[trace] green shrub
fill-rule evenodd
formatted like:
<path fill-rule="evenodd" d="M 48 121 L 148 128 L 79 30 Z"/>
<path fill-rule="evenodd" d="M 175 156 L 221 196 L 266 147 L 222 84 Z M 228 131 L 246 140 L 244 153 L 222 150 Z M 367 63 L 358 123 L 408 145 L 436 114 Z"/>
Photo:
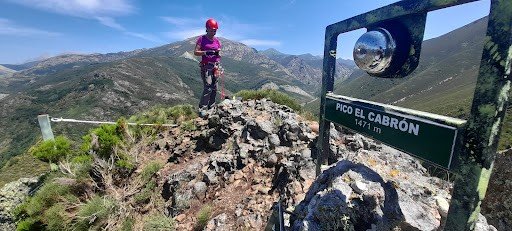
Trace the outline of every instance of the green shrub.
<path fill-rule="evenodd" d="M 152 192 L 145 189 L 142 190 L 142 191 L 136 194 L 135 193 L 134 199 L 136 203 L 141 204 L 145 204 L 149 202 Z"/>
<path fill-rule="evenodd" d="M 158 107 L 142 113 L 133 116 L 127 121 L 141 124 L 171 124 L 178 123 L 192 119 L 197 117 L 194 107 L 190 105 L 178 105 L 168 108 Z"/>
<path fill-rule="evenodd" d="M 54 205 L 44 212 L 44 222 L 46 225 L 46 229 L 49 230 L 65 230 L 67 226 L 68 220 L 66 216 L 65 206 L 61 204 L 56 204 Z"/>
<path fill-rule="evenodd" d="M 242 100 L 253 100 L 251 99 L 258 100 L 264 98 L 268 99 L 275 103 L 283 105 L 285 105 L 296 111 L 300 111 L 301 107 L 294 99 L 287 95 L 283 93 L 277 91 L 275 90 L 267 89 L 265 90 L 242 90 L 235 94 L 235 96 L 240 97 L 242 97 Z"/>
<path fill-rule="evenodd" d="M 309 121 L 318 121 L 319 119 L 318 115 L 315 114 L 309 111 L 304 110 L 303 109 L 300 113 L 301 116 L 305 119 Z"/>
<path fill-rule="evenodd" d="M 156 184 L 155 180 L 151 180 L 146 184 L 144 189 L 140 192 L 135 195 L 134 198 L 135 202 L 138 203 L 147 203 L 151 197 L 155 188 L 156 188 Z"/>
<path fill-rule="evenodd" d="M 90 177 L 89 176 L 89 172 L 92 168 L 93 158 L 91 155 L 84 154 L 73 157 L 70 161 L 73 169 L 72 169 L 75 174 L 77 179 L 81 179 Z"/>
<path fill-rule="evenodd" d="M 117 159 L 115 162 L 115 166 L 123 171 L 127 171 L 130 172 L 135 169 L 136 165 L 136 163 L 135 158 L 123 152 L 118 152 L 117 155 Z"/>
<path fill-rule="evenodd" d="M 31 154 L 41 160 L 49 162 L 57 162 L 65 157 L 71 153 L 71 141 L 63 136 L 58 136 L 53 140 L 47 140 L 39 143 L 34 146 L 29 150 L 30 154 Z"/>
<path fill-rule="evenodd" d="M 194 131 L 198 128 L 195 125 L 194 121 L 191 120 L 189 121 L 182 122 L 181 126 L 182 130 L 187 131 Z"/>
<path fill-rule="evenodd" d="M 79 155 L 74 157 L 71 159 L 71 163 L 76 164 L 91 164 L 93 160 L 93 157 L 89 155 L 85 154 L 81 155 Z"/>
<path fill-rule="evenodd" d="M 197 115 L 193 106 L 189 105 L 177 105 L 167 109 L 169 114 L 175 123 L 179 123 L 185 121 L 187 121 L 193 119 L 197 117 Z"/>
<path fill-rule="evenodd" d="M 34 196 L 28 199 L 14 210 L 13 214 L 17 219 L 21 219 L 17 226 L 17 230 L 44 230 L 43 227 L 47 230 L 65 230 L 70 221 L 67 218 L 65 208 L 65 204 L 72 204 L 80 202 L 77 197 L 70 192 L 74 191 L 69 186 L 59 185 L 55 183 L 45 183 Z"/>
<path fill-rule="evenodd" d="M 207 206 L 202 207 L 198 213 L 197 218 L 197 222 L 194 229 L 197 230 L 203 230 L 204 228 L 207 224 L 211 217 L 212 213 L 212 207 L 209 205 L 205 205 Z"/>
<path fill-rule="evenodd" d="M 165 216 L 166 215 L 158 214 L 159 215 L 151 214 L 153 215 L 149 215 L 144 219 L 144 223 L 143 230 L 148 231 L 161 231 L 165 230 L 166 231 L 170 231 L 175 230 L 175 224 L 173 219 Z"/>
<path fill-rule="evenodd" d="M 39 230 L 43 230 L 42 224 L 37 220 L 29 217 L 18 222 L 16 231 L 28 231 Z"/>
<path fill-rule="evenodd" d="M 95 134 L 98 138 L 98 144 L 99 146 L 97 151 L 96 149 L 98 155 L 103 158 L 108 158 L 112 153 L 114 147 L 119 144 L 123 141 L 123 132 L 118 125 L 111 125 L 103 124 L 98 128 L 91 130 L 89 134 L 83 137 L 84 142 L 82 145 L 82 151 L 86 151 L 90 150 L 95 147 L 91 147 L 92 135 L 90 134 Z"/>
<path fill-rule="evenodd" d="M 153 176 L 155 174 L 163 167 L 163 164 L 159 162 L 155 161 L 154 161 L 147 164 L 142 171 L 140 176 L 142 181 L 144 182 L 148 182 Z"/>
<path fill-rule="evenodd" d="M 135 166 L 131 161 L 124 159 L 119 159 L 118 161 L 117 159 L 115 163 L 116 167 L 121 168 L 128 170 L 130 170 L 130 171 L 134 169 L 135 167 Z"/>
<path fill-rule="evenodd" d="M 34 196 L 28 199 L 28 200 L 21 204 L 17 212 L 20 216 L 23 212 L 29 216 L 33 217 L 44 214 L 45 211 L 55 204 L 67 198 L 73 200 L 69 186 L 59 185 L 55 183 L 46 183 L 40 188 Z"/>
<path fill-rule="evenodd" d="M 104 197 L 95 196 L 85 204 L 80 207 L 77 214 L 77 221 L 75 225 L 75 230 L 87 230 L 93 226 L 98 226 L 112 213 L 118 208 L 114 200 Z"/>
<path fill-rule="evenodd" d="M 122 225 L 120 229 L 120 231 L 132 231 L 133 229 L 134 224 L 135 226 L 135 219 L 130 217 L 129 217 L 127 218 L 126 218 Z"/>

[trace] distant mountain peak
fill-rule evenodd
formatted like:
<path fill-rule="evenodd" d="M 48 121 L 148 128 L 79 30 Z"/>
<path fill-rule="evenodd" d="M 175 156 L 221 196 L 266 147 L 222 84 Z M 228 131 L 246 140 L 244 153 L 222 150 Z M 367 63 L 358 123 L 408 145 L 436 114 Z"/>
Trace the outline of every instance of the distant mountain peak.
<path fill-rule="evenodd" d="M 268 49 L 260 51 L 258 52 L 265 55 L 269 57 L 276 57 L 289 56 L 289 54 L 285 54 L 273 48 L 268 48 Z"/>

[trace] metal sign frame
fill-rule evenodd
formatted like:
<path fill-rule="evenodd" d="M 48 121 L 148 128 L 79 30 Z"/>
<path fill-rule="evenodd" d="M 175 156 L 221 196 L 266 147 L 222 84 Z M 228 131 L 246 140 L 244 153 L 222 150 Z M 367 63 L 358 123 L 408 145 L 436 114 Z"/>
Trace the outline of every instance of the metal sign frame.
<path fill-rule="evenodd" d="M 512 5 L 509 0 L 491 0 L 491 4 L 488 24 L 473 101 L 469 118 L 456 141 L 455 150 L 455 157 L 451 169 L 455 174 L 455 182 L 446 223 L 445 230 L 473 230 L 480 211 L 480 205 L 485 195 L 494 163 L 499 137 L 509 98 L 512 49 Z M 391 28 L 395 25 L 399 25 L 408 31 L 411 40 L 408 54 L 400 66 L 396 66 L 396 72 L 386 73 L 387 77 L 403 77 L 411 73 L 418 65 L 427 13 L 431 11 L 477 1 L 477 0 L 405 0 L 332 24 L 326 27 L 324 50 L 320 115 L 319 121 L 320 129 L 320 136 L 317 144 L 319 151 L 316 173 L 320 175 L 320 164 L 326 164 L 329 150 L 330 125 L 331 121 L 326 119 L 326 104 L 327 96 L 334 97 L 333 91 L 337 43 L 337 38 L 339 34 L 362 28 L 372 29 L 378 27 L 386 27 Z"/>

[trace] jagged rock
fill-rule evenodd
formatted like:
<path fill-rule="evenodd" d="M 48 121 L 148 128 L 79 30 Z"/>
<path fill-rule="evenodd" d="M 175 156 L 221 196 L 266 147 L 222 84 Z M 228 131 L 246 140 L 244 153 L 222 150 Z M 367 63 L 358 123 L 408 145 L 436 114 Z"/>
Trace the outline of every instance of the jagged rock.
<path fill-rule="evenodd" d="M 268 157 L 267 161 L 267 165 L 268 167 L 272 167 L 276 165 L 278 162 L 278 158 L 276 154 L 272 154 Z"/>
<path fill-rule="evenodd" d="M 352 182 L 351 186 L 354 191 L 359 194 L 363 194 L 364 192 L 368 190 L 368 188 L 367 184 L 363 182 L 358 180 L 359 181 L 356 181 Z"/>
<path fill-rule="evenodd" d="M 225 213 L 223 213 L 219 215 L 210 220 L 207 224 L 204 230 L 207 231 L 229 231 L 233 229 L 227 225 L 227 214 Z"/>
<path fill-rule="evenodd" d="M 311 159 L 311 150 L 309 149 L 305 149 L 303 150 L 302 150 L 301 154 L 302 158 L 307 159 L 305 160 Z"/>
<path fill-rule="evenodd" d="M 435 196 L 434 198 L 436 201 L 437 207 L 438 205 L 438 210 L 440 214 L 444 219 L 445 217 L 446 219 L 449 208 L 449 202 L 444 198 L 440 196 Z"/>
<path fill-rule="evenodd" d="M 231 154 L 222 153 L 216 152 L 217 153 L 212 153 L 209 159 L 209 169 L 212 169 L 219 173 L 222 173 L 226 171 L 231 171 L 235 169 L 235 164 L 234 160 L 235 160 L 234 156 Z"/>
<path fill-rule="evenodd" d="M 429 211 L 412 209 L 423 204 L 419 201 L 413 201 L 410 197 L 397 192 L 391 183 L 385 182 L 379 174 L 361 164 L 357 164 L 347 161 L 342 161 L 333 167 L 323 172 L 316 182 L 311 186 L 304 200 L 296 207 L 295 212 L 298 214 L 304 214 L 305 219 L 292 221 L 294 230 L 320 230 L 333 227 L 337 229 L 352 229 L 356 227 L 360 230 L 372 229 L 372 224 L 377 227 L 377 230 L 390 230 L 395 227 L 404 228 L 413 228 L 423 230 L 434 230 L 439 225 L 439 221 Z M 356 183 L 359 178 L 369 181 L 372 189 L 362 190 L 361 184 Z M 431 223 L 425 224 L 417 220 L 422 217 L 430 218 Z M 354 190 L 358 195 L 354 197 L 348 189 L 347 185 L 352 185 Z M 416 219 L 412 220 L 405 219 L 410 215 L 411 209 L 415 212 L 412 216 Z M 409 200 L 413 202 L 414 206 L 407 204 Z M 342 179 L 335 180 L 337 177 Z"/>
<path fill-rule="evenodd" d="M 278 135 L 276 134 L 270 134 L 272 135 L 268 136 L 268 140 L 269 140 L 270 147 L 274 148 L 278 146 L 280 146 L 280 140 Z"/>
<path fill-rule="evenodd" d="M 16 181 L 4 185 L 2 189 L 0 189 L 0 230 L 15 230 L 14 218 L 12 214 L 13 210 L 25 200 L 28 196 L 31 191 L 38 185 L 39 181 L 39 177 L 35 177 L 33 178 L 22 178 Z"/>
<path fill-rule="evenodd" d="M 268 100 L 257 100 L 245 102 L 230 99 L 207 111 L 205 117 L 194 122 L 198 128 L 183 144 L 197 141 L 195 145 L 184 146 L 178 142 L 173 149 L 183 154 L 176 158 L 201 158 L 205 161 L 190 169 L 186 168 L 164 184 L 166 198 L 171 198 L 170 215 L 175 216 L 181 213 L 188 213 L 178 225 L 182 229 L 189 228 L 198 210 L 190 206 L 215 200 L 214 205 L 230 205 L 221 208 L 223 213 L 209 222 L 209 230 L 231 230 L 235 227 L 251 230 L 261 230 L 265 225 L 272 203 L 278 198 L 282 198 L 283 206 L 299 216 L 285 216 L 292 230 L 319 230 L 333 228 L 363 230 L 391 230 L 396 227 L 405 230 L 436 230 L 441 224 L 440 219 L 445 216 L 451 183 L 428 176 L 428 171 L 414 158 L 372 140 L 331 125 L 328 163 L 338 163 L 333 166 L 321 166 L 322 174 L 315 182 L 317 138 L 310 127 L 288 108 L 280 106 Z M 200 154 L 193 156 L 192 147 Z M 165 138 L 170 144 L 174 138 Z M 435 199 L 434 195 L 444 199 Z"/>
<path fill-rule="evenodd" d="M 205 182 L 199 181 L 201 182 L 196 182 L 193 187 L 194 189 L 194 193 L 196 197 L 200 200 L 203 200 L 206 196 L 207 187 Z"/>
<path fill-rule="evenodd" d="M 215 172 L 216 171 L 207 171 L 204 175 L 203 179 L 207 184 L 211 185 L 218 184 L 219 181 L 217 176 Z"/>
<path fill-rule="evenodd" d="M 493 226 L 488 224 L 486 218 L 481 214 L 479 214 L 476 223 L 475 221 L 475 226 L 474 231 L 497 231 L 497 229 Z"/>

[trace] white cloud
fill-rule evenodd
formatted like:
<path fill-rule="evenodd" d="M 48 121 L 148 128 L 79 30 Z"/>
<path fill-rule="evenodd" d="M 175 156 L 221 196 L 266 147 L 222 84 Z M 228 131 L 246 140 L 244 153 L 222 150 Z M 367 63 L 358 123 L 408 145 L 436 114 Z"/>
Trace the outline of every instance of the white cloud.
<path fill-rule="evenodd" d="M 279 41 L 262 39 L 255 39 L 254 37 L 258 36 L 258 37 L 273 29 L 270 27 L 254 24 L 241 22 L 231 17 L 225 15 L 216 20 L 219 22 L 219 29 L 216 35 L 219 37 L 223 37 L 229 39 L 239 41 L 250 46 L 280 46 L 281 42 Z M 206 17 L 196 18 L 198 19 L 187 18 L 171 17 L 165 16 L 167 17 L 161 17 L 162 20 L 172 25 L 173 29 L 164 33 L 164 36 L 172 40 L 181 40 L 205 34 L 204 24 L 207 19 Z"/>
<path fill-rule="evenodd" d="M 166 17 L 161 17 L 161 19 L 168 23 L 169 23 L 176 26 L 184 26 L 196 24 L 199 22 L 201 22 L 204 20 L 199 21 L 198 19 L 182 18 L 165 16 Z"/>
<path fill-rule="evenodd" d="M 23 36 L 46 36 L 50 37 L 62 35 L 60 33 L 52 32 L 23 26 L 17 25 L 9 20 L 1 18 L 0 19 L 0 35 L 4 35 Z"/>
<path fill-rule="evenodd" d="M 96 17 L 96 18 L 100 23 L 104 25 L 121 31 L 125 31 L 125 28 L 115 21 L 116 20 L 110 17 Z"/>
<path fill-rule="evenodd" d="M 193 28 L 195 29 L 181 30 L 175 30 L 167 32 L 164 33 L 164 34 L 167 38 L 172 39 L 181 40 L 205 34 L 205 29 L 201 28 Z"/>
<path fill-rule="evenodd" d="M 125 34 L 127 34 L 127 35 L 143 39 L 149 41 L 157 43 L 162 43 L 163 41 L 155 36 L 150 34 L 146 34 L 140 33 L 130 32 L 126 31 Z"/>
<path fill-rule="evenodd" d="M 281 44 L 281 42 L 280 41 L 270 40 L 250 39 L 242 39 L 244 40 L 240 40 L 240 42 L 245 44 L 249 46 L 280 46 Z"/>
<path fill-rule="evenodd" d="M 138 38 L 157 43 L 159 43 L 163 42 L 162 40 L 153 35 L 134 32 L 129 31 L 121 25 L 114 20 L 116 19 L 109 17 L 96 17 L 97 20 L 102 24 L 108 27 L 124 32 L 124 34 L 134 37 Z"/>
<path fill-rule="evenodd" d="M 20 4 L 29 7 L 57 13 L 79 17 L 92 18 L 99 16 L 112 16 L 125 15 L 134 12 L 135 8 L 129 4 L 127 0 L 7 0 L 13 3 Z"/>
<path fill-rule="evenodd" d="M 129 31 L 115 20 L 113 17 L 116 16 L 127 15 L 135 11 L 135 7 L 130 4 L 127 0 L 8 0 L 8 1 L 28 7 L 69 16 L 91 19 L 94 19 L 103 25 L 122 32 L 127 35 L 139 38 L 153 42 L 161 42 L 161 40 L 152 35 L 138 33 Z"/>

